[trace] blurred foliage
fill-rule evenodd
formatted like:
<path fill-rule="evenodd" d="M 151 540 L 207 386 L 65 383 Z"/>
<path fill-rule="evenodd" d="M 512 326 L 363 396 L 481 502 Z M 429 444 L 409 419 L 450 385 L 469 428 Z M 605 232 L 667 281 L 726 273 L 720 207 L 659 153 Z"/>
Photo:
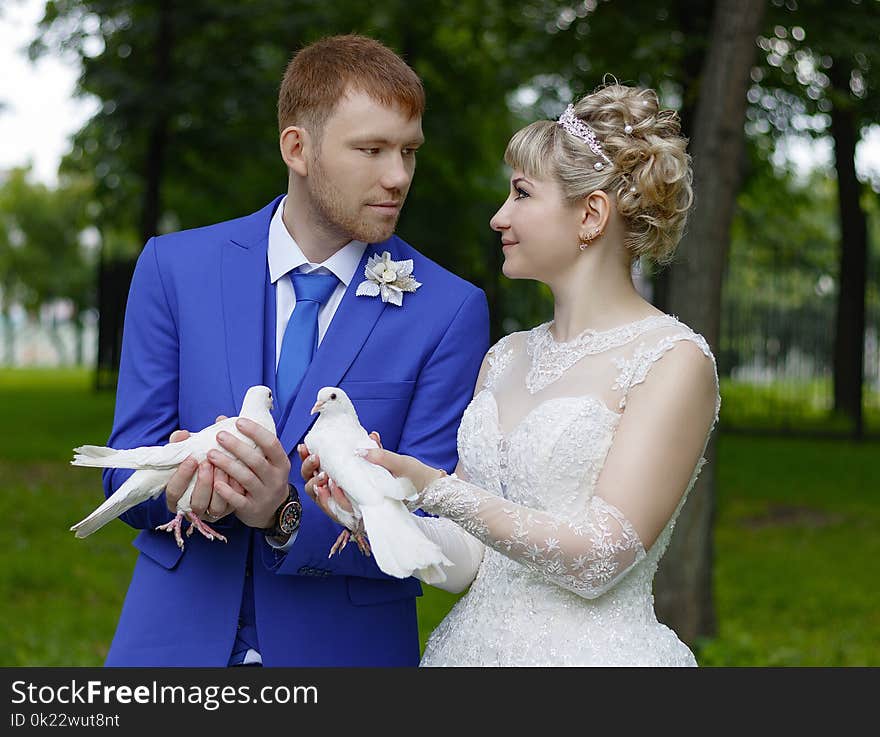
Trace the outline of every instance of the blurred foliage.
<path fill-rule="evenodd" d="M 833 107 L 855 110 L 858 124 L 864 126 L 876 122 L 880 116 L 880 46 L 877 42 L 880 25 L 880 3 L 875 0 L 845 0 L 834 4 L 818 0 L 771 0 L 768 6 L 766 32 L 756 40 L 763 53 L 752 73 L 753 86 L 748 94 L 751 104 L 749 130 L 754 133 L 824 135 L 830 123 L 829 114 Z"/>
<path fill-rule="evenodd" d="M 301 46 L 327 34 L 357 32 L 375 36 L 399 52 L 425 80 L 428 103 L 424 124 L 428 144 L 419 153 L 418 175 L 398 231 L 432 258 L 483 287 L 489 295 L 495 336 L 549 317 L 549 295 L 534 283 L 512 283 L 500 277 L 501 252 L 487 222 L 506 195 L 506 175 L 501 156 L 512 131 L 537 117 L 555 117 L 570 99 L 599 85 L 608 72 L 623 82 L 658 86 L 668 106 L 692 105 L 712 6 L 696 0 L 645 2 L 529 0 L 512 8 L 499 0 L 388 1 L 380 6 L 355 2 L 198 0 L 182 5 L 162 0 L 51 0 L 31 51 L 34 57 L 51 50 L 71 50 L 83 60 L 79 91 L 99 98 L 102 108 L 75 137 L 73 150 L 63 163 L 64 171 L 93 173 L 100 210 L 94 215 L 102 233 L 111 227 L 118 237 L 103 239 L 109 259 L 135 255 L 151 175 L 161 172 L 159 231 L 193 227 L 241 215 L 258 208 L 287 186 L 277 148 L 276 105 L 278 84 L 288 58 Z M 161 162 L 147 160 L 161 137 Z"/>
<path fill-rule="evenodd" d="M 148 178 L 158 171 L 149 159 L 151 134 L 164 130 L 160 179 L 159 231 L 195 227 L 254 211 L 286 188 L 286 174 L 277 149 L 276 92 L 287 60 L 300 47 L 327 34 L 357 32 L 377 37 L 400 53 L 423 78 L 427 92 L 426 143 L 420 153 L 417 174 L 398 232 L 430 257 L 487 290 L 494 338 L 550 318 L 552 301 L 548 290 L 537 283 L 507 280 L 500 273 L 502 255 L 488 221 L 507 194 L 507 173 L 501 157 L 511 132 L 538 117 L 556 117 L 567 102 L 613 77 L 622 82 L 656 87 L 664 105 L 680 110 L 685 133 L 690 135 L 713 6 L 702 0 L 583 0 L 524 0 L 513 8 L 500 0 L 389 0 L 383 3 L 259 0 L 195 0 L 184 5 L 164 0 L 49 0 L 32 55 L 67 49 L 83 60 L 79 92 L 99 98 L 102 108 L 79 132 L 61 171 L 95 185 L 88 216 L 100 231 L 103 258 L 110 261 L 138 254 Z M 766 321 L 757 314 L 771 309 L 781 329 L 809 331 L 822 352 L 833 339 L 825 316 L 838 296 L 840 231 L 835 182 L 820 171 L 804 182 L 782 165 L 779 152 L 790 134 L 827 135 L 831 104 L 857 105 L 862 125 L 877 120 L 876 79 L 880 2 L 847 0 L 843 9 L 815 0 L 771 0 L 758 47 L 749 98 L 748 139 L 724 293 L 725 313 L 741 317 L 736 329 L 760 337 Z M 878 311 L 878 240 L 871 236 L 868 287 L 869 316 Z M 867 189 L 861 201 L 874 237 L 877 230 L 877 197 Z M 849 69 L 847 89 L 835 90 L 829 71 L 836 64 Z M 721 365 L 728 368 L 736 357 L 725 355 Z"/>
<path fill-rule="evenodd" d="M 98 234 L 90 219 L 92 188 L 90 180 L 80 177 L 65 177 L 55 189 L 32 181 L 30 168 L 12 169 L 0 184 L 0 321 L 3 325 L 3 355 L 8 362 L 13 354 L 14 331 L 11 316 L 12 304 L 22 306 L 31 318 L 36 317 L 43 305 L 58 300 L 65 300 L 70 308 L 70 318 L 81 333 L 84 312 L 95 305 Z M 66 358 L 56 334 L 51 333 L 61 358 Z"/>
<path fill-rule="evenodd" d="M 94 282 L 95 244 L 83 233 L 89 225 L 88 205 L 90 200 L 90 184 L 84 180 L 68 180 L 56 189 L 30 181 L 30 169 L 14 169 L 0 186 L 0 283 L 5 301 L 13 299 L 33 313 L 43 304 L 55 299 L 69 299 L 79 312 L 94 305 Z"/>

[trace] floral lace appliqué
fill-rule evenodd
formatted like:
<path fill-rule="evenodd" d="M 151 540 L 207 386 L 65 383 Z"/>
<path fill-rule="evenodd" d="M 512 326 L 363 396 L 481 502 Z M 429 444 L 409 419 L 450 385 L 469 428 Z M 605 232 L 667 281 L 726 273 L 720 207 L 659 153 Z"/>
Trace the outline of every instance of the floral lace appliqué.
<path fill-rule="evenodd" d="M 599 497 L 592 498 L 583 517 L 571 522 L 553 514 L 529 509 L 492 494 L 453 476 L 436 480 L 423 491 L 420 505 L 424 510 L 451 519 L 486 544 L 525 566 L 549 582 L 563 587 L 585 598 L 596 598 L 604 593 L 629 570 L 644 558 L 646 554 L 636 531 L 620 511 Z"/>
<path fill-rule="evenodd" d="M 598 354 L 630 342 L 643 333 L 660 326 L 677 322 L 673 317 L 666 315 L 656 315 L 616 328 L 604 331 L 587 330 L 572 340 L 560 344 L 554 339 L 550 330 L 551 322 L 545 323 L 530 331 L 527 343 L 527 350 L 531 363 L 530 369 L 526 379 L 526 387 L 533 395 L 558 379 L 570 368 L 585 356 Z"/>

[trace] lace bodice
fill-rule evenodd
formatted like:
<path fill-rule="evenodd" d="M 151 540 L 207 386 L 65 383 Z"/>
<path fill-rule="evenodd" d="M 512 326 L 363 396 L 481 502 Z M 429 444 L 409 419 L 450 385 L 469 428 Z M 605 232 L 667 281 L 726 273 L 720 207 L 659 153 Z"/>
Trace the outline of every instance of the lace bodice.
<path fill-rule="evenodd" d="M 423 664 L 510 662 L 529 664 L 645 660 L 629 647 L 607 654 L 593 639 L 592 625 L 625 632 L 652 622 L 661 658 L 693 661 L 688 649 L 654 618 L 651 593 L 653 575 L 670 538 L 675 520 L 702 465 L 702 454 L 720 408 L 713 357 L 705 340 L 673 317 L 660 315 L 604 332 L 587 332 L 564 344 L 554 340 L 549 323 L 504 338 L 489 352 L 485 377 L 462 420 L 459 433 L 459 473 L 430 485 L 423 493 L 422 508 L 451 520 L 488 546 L 475 582 L 428 642 Z M 670 464 L 679 469 L 680 480 L 671 491 L 660 490 L 658 483 L 635 472 L 640 452 L 638 436 L 641 426 L 650 426 L 669 401 L 653 386 L 644 387 L 650 394 L 636 395 L 656 364 L 679 344 L 687 344 L 686 351 L 658 375 L 683 369 L 712 373 L 713 416 L 695 414 L 704 424 L 687 432 L 691 455 Z M 530 632 L 520 632 L 536 649 L 531 657 L 486 648 L 485 643 L 496 641 L 501 620 L 508 629 L 521 622 Z M 590 646 L 587 654 L 574 646 L 563 656 L 553 643 L 563 629 L 584 630 Z M 543 648 L 527 612 L 536 595 L 541 600 Z M 619 427 L 629 440 L 622 449 L 616 443 Z M 632 420 L 627 405 L 637 399 Z"/>

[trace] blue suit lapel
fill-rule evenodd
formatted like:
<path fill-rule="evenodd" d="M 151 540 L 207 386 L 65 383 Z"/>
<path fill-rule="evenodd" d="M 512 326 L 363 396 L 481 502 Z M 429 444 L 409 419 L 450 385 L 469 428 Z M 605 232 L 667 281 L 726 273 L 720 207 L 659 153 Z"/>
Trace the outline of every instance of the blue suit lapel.
<path fill-rule="evenodd" d="M 287 416 L 283 418 L 279 436 L 285 449 L 289 454 L 304 435 L 315 418 L 309 414 L 321 387 L 338 385 L 366 341 L 386 306 L 379 297 L 358 297 L 355 293 L 362 280 L 367 259 L 372 255 L 388 249 L 395 259 L 392 241 L 368 246 L 312 362 L 305 375 L 296 396 L 291 403 Z"/>
<path fill-rule="evenodd" d="M 239 229 L 221 249 L 221 282 L 227 358 L 232 392 L 236 409 L 241 407 L 245 393 L 250 386 L 264 383 L 263 363 L 265 330 L 265 302 L 268 277 L 267 249 L 268 245 L 268 226 L 275 208 L 281 198 L 277 198 L 269 206 L 240 222 Z"/>

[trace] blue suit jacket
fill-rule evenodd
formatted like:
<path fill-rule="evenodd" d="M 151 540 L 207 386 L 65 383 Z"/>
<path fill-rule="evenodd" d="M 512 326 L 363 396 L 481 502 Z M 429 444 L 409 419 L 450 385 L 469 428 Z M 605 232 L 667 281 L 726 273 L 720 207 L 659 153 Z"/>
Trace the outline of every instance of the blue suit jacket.
<path fill-rule="evenodd" d="M 288 553 L 280 554 L 265 543 L 264 536 L 230 516 L 218 524 L 229 543 L 210 542 L 197 534 L 187 538 L 184 552 L 177 548 L 172 535 L 152 529 L 172 518 L 163 496 L 133 508 L 122 519 L 141 531 L 134 543 L 140 552 L 106 664 L 114 666 L 226 666 L 235 637 L 245 576 L 253 575 L 258 638 L 265 666 L 416 665 L 419 657 L 415 599 L 421 592 L 418 580 L 390 578 L 352 544 L 328 561 L 328 550 L 341 530 L 303 493 L 296 450 L 314 418 L 308 414 L 320 387 L 337 384 L 352 398 L 364 427 L 380 432 L 384 445 L 451 472 L 457 461 L 455 435 L 489 341 L 485 293 L 427 259 L 396 236 L 368 248 L 297 394 L 288 408 L 275 408 L 279 438 L 292 460 L 291 481 L 300 488 L 304 511 L 299 535 Z M 241 219 L 150 239 L 137 262 L 127 305 L 114 424 L 109 445 L 120 448 L 164 443 L 176 428 L 198 429 L 213 423 L 218 414 L 236 415 L 248 386 L 263 383 L 274 389 L 275 303 L 267 265 L 268 225 L 280 197 L 261 210 Z M 423 285 L 397 308 L 376 298 L 354 296 L 368 255 L 388 250 L 394 260 L 414 259 L 413 274 Z M 131 471 L 105 471 L 105 493 L 112 493 Z"/>

